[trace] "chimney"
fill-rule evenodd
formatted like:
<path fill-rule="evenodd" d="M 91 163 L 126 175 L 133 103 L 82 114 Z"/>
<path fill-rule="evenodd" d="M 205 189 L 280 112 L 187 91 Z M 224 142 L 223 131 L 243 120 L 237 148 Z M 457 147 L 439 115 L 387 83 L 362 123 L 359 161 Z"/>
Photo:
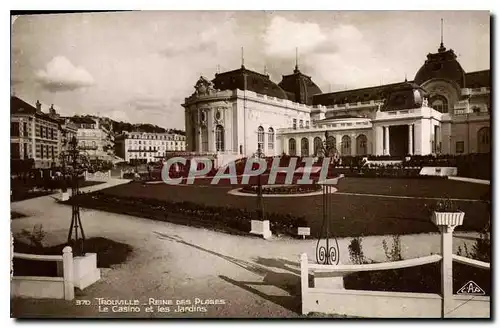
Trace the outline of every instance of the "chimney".
<path fill-rule="evenodd" d="M 37 100 L 36 105 L 36 110 L 37 112 L 41 112 L 42 111 L 41 107 L 41 103 Z"/>

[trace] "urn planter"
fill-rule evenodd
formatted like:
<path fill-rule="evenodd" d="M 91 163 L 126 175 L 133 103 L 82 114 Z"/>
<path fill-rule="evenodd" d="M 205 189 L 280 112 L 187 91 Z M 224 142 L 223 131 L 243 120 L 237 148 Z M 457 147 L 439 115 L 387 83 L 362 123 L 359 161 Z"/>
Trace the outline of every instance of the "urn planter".
<path fill-rule="evenodd" d="M 458 226 L 463 224 L 463 221 L 465 213 L 461 211 L 449 212 L 440 212 L 434 211 L 432 217 L 432 222 L 437 225 L 440 226 Z"/>

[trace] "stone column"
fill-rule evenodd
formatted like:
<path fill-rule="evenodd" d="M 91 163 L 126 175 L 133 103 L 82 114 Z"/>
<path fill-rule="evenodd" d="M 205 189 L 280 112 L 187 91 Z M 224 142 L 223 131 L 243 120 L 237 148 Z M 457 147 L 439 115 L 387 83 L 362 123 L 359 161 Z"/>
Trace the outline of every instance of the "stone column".
<path fill-rule="evenodd" d="M 351 156 L 356 156 L 357 145 L 356 134 L 352 134 L 351 136 L 350 134 L 351 142 Z"/>
<path fill-rule="evenodd" d="M 441 252 L 442 258 L 441 262 L 442 294 L 443 301 L 442 306 L 442 315 L 443 317 L 453 310 L 453 232 L 455 228 L 463 223 L 464 212 L 452 213 L 442 213 L 434 212 L 432 219 L 433 223 L 437 225 L 441 233 Z"/>
<path fill-rule="evenodd" d="M 390 143 L 389 134 L 389 126 L 384 126 L 384 136 L 385 144 L 384 151 L 384 155 L 390 155 L 390 146 L 389 141 Z"/>
<path fill-rule="evenodd" d="M 311 136 L 309 138 L 308 136 L 309 148 L 309 154 L 307 155 L 311 156 L 314 156 L 314 138 L 315 137 Z"/>
<path fill-rule="evenodd" d="M 298 136 L 295 138 L 296 142 L 296 156 L 301 156 L 301 141 L 302 137 L 300 136 Z"/>
<path fill-rule="evenodd" d="M 285 136 L 283 136 L 283 140 L 282 147 L 283 147 L 282 152 L 281 154 L 279 154 L 277 155 L 282 155 L 283 152 L 284 153 L 288 155 L 290 155 L 289 152 L 288 138 L 285 134 Z"/>
<path fill-rule="evenodd" d="M 409 134 L 408 137 L 408 153 L 409 155 L 413 155 L 413 124 L 409 124 L 408 127 Z"/>

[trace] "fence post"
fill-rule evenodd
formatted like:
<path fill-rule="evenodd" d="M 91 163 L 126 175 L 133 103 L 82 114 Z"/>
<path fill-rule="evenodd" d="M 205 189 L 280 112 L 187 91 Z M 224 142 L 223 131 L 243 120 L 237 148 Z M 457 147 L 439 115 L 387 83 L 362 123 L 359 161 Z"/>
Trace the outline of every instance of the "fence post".
<path fill-rule="evenodd" d="M 444 213 L 434 212 L 433 215 L 433 221 L 438 227 L 441 233 L 441 250 L 442 254 L 441 267 L 442 304 L 442 318 L 446 317 L 453 309 L 453 232 L 456 227 L 462 224 L 464 215 L 464 212 L 455 213 L 442 212 Z"/>
<path fill-rule="evenodd" d="M 64 296 L 65 300 L 74 300 L 74 285 L 73 274 L 74 276 L 73 269 L 73 258 L 72 249 L 69 245 L 63 248 L 63 268 L 64 290 Z"/>
<path fill-rule="evenodd" d="M 306 304 L 308 301 L 307 292 L 308 294 L 309 282 L 309 276 L 308 261 L 307 254 L 303 253 L 300 257 L 301 279 L 301 300 L 302 314 L 308 314 L 308 310 Z"/>

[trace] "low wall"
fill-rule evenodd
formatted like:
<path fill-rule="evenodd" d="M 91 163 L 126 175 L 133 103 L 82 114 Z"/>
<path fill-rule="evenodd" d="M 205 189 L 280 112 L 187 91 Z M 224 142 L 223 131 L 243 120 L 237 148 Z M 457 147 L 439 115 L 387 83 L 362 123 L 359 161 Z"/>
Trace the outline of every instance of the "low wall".
<path fill-rule="evenodd" d="M 446 315 L 446 317 L 453 318 L 490 318 L 490 297 L 486 296 L 480 296 L 458 295 L 453 295 L 452 307 L 454 310 Z"/>
<path fill-rule="evenodd" d="M 11 281 L 11 297 L 19 297 L 42 298 L 65 299 L 65 285 L 63 277 L 46 277 L 24 276 L 14 276 Z"/>
<path fill-rule="evenodd" d="M 436 176 L 456 176 L 457 174 L 457 168 L 455 167 L 423 167 L 420 172 L 419 174 L 421 175 Z"/>
<path fill-rule="evenodd" d="M 437 318 L 441 317 L 441 304 L 442 300 L 440 296 L 435 294 L 390 292 L 330 289 L 309 288 L 307 293 L 302 296 L 302 301 L 303 313 L 317 312 L 326 313 L 332 313 L 351 316 L 383 318 Z"/>

